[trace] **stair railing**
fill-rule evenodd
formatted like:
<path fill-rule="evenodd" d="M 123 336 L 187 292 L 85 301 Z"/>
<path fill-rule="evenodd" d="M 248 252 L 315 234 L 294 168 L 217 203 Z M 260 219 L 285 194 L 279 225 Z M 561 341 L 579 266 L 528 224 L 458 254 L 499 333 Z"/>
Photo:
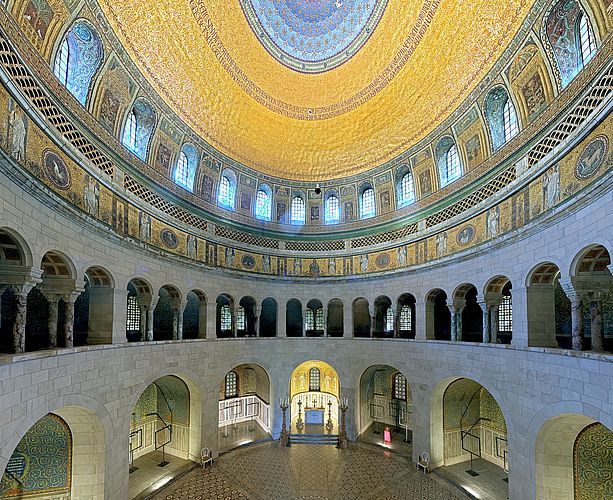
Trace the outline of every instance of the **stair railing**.
<path fill-rule="evenodd" d="M 384 406 L 374 403 L 371 398 L 370 409 L 370 417 L 375 421 L 376 425 L 375 429 L 374 434 L 380 434 L 381 432 L 379 427 L 380 423 L 378 419 L 382 417 L 384 412 Z"/>
<path fill-rule="evenodd" d="M 470 399 L 466 407 L 462 409 L 462 413 L 460 419 L 461 443 L 462 450 L 470 454 L 470 469 L 468 473 L 473 476 L 477 476 L 479 474 L 474 471 L 473 462 L 473 457 L 481 458 L 481 438 L 472 432 L 475 427 L 482 421 L 491 421 L 488 418 L 480 417 L 465 431 L 463 422 L 468 413 L 470 406 L 481 389 L 477 389 Z M 467 447 L 467 437 L 470 437 L 476 440 L 477 444 L 477 449 L 476 453 L 472 448 Z"/>
<path fill-rule="evenodd" d="M 503 460 L 503 470 L 508 474 L 508 461 L 507 463 L 508 455 L 508 439 L 500 437 L 501 436 L 496 436 L 495 440 L 496 456 Z"/>
<path fill-rule="evenodd" d="M 147 413 L 147 416 L 156 416 L 162 422 L 163 426 L 162 428 L 156 430 L 154 436 L 154 440 L 155 450 L 162 448 L 162 460 L 158 466 L 163 467 L 169 464 L 165 459 L 165 445 L 169 444 L 172 440 L 172 423 L 168 424 L 161 416 L 158 412 Z M 158 437 L 162 432 L 166 431 L 168 429 L 168 440 L 161 443 L 159 442 Z"/>

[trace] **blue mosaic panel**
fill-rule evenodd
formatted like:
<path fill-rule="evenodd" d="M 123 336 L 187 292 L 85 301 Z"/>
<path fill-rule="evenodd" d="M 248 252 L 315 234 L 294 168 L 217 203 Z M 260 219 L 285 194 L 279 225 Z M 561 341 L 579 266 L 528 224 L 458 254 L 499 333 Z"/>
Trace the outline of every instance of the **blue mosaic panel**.
<path fill-rule="evenodd" d="M 59 416 L 52 414 L 48 414 L 33 425 L 19 443 L 10 459 L 0 483 L 0 499 L 17 498 L 33 495 L 52 494 L 57 495 L 70 493 L 71 481 L 72 438 L 68 425 Z"/>
<path fill-rule="evenodd" d="M 244 13 L 254 33 L 270 54 L 282 64 L 294 70 L 309 73 L 316 73 L 333 69 L 351 58 L 368 39 L 376 27 L 387 5 L 388 0 L 240 0 Z"/>

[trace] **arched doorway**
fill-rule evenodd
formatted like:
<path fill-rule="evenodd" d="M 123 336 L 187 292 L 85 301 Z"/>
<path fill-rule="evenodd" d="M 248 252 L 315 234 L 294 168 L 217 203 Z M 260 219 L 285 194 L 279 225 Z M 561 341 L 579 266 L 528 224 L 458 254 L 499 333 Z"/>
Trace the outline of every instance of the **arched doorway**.
<path fill-rule="evenodd" d="M 89 498 L 102 500 L 104 496 L 105 456 L 105 434 L 101 423 L 92 411 L 81 407 L 67 406 L 46 415 L 37 421 L 24 435 L 10 457 L 0 484 L 0 498 Z"/>
<path fill-rule="evenodd" d="M 175 477 L 193 466 L 192 460 L 196 460 L 199 455 L 199 440 L 191 429 L 198 429 L 199 425 L 197 411 L 191 411 L 198 403 L 192 399 L 192 393 L 188 385 L 183 379 L 173 375 L 166 375 L 151 383 L 142 393 L 133 409 L 130 422 L 129 451 L 130 472 L 129 479 L 129 498 L 133 498 L 165 478 Z"/>
<path fill-rule="evenodd" d="M 336 436 L 338 431 L 339 413 L 340 381 L 336 370 L 324 361 L 312 360 L 301 363 L 293 372 L 290 381 L 290 410 L 289 408 L 292 435 L 296 434 L 320 436 L 326 434 Z M 330 442 L 336 445 L 336 440 Z"/>
<path fill-rule="evenodd" d="M 613 481 L 611 474 L 613 463 L 613 432 L 609 428 L 587 416 L 578 414 L 564 414 L 549 419 L 538 432 L 535 448 L 537 498 L 553 498 L 564 500 L 591 498 L 613 498 Z"/>
<path fill-rule="evenodd" d="M 207 317 L 206 316 L 207 301 L 206 296 L 201 290 L 195 289 L 188 292 L 186 305 L 183 314 L 183 338 L 188 339 L 205 338 Z"/>
<path fill-rule="evenodd" d="M 359 400 L 359 438 L 364 441 L 392 448 L 407 457 L 411 457 L 411 447 L 413 423 L 413 406 L 411 388 L 405 376 L 397 369 L 388 365 L 374 365 L 365 370 L 360 379 Z M 386 428 L 390 432 L 391 442 L 386 442 L 384 432 Z"/>
<path fill-rule="evenodd" d="M 442 289 L 434 289 L 429 292 L 426 298 L 426 339 L 451 340 L 451 315 L 447 303 L 447 295 Z"/>
<path fill-rule="evenodd" d="M 271 434 L 270 389 L 270 379 L 265 369 L 255 364 L 241 364 L 228 372 L 221 383 L 219 393 L 219 451 L 226 451 L 242 445 L 270 438 Z"/>
<path fill-rule="evenodd" d="M 433 392 L 430 403 L 431 421 L 431 443 L 430 450 L 432 466 L 438 467 L 441 474 L 470 493 L 484 488 L 492 499 L 500 499 L 505 500 L 508 496 L 508 446 L 506 421 L 503 412 L 496 400 L 485 387 L 473 380 L 465 378 L 452 378 L 439 383 Z"/>

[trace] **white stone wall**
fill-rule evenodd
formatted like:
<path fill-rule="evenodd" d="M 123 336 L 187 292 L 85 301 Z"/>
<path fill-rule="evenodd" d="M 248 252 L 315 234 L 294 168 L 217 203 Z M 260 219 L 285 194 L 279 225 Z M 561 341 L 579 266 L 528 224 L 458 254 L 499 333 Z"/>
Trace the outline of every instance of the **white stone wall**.
<path fill-rule="evenodd" d="M 242 363 L 260 364 L 270 375 L 272 403 L 287 393 L 291 373 L 299 363 L 312 359 L 324 360 L 338 371 L 343 397 L 350 399 L 349 432 L 355 438 L 359 415 L 359 380 L 365 369 L 376 364 L 389 364 L 406 375 L 413 396 L 414 456 L 429 449 L 434 462 L 442 460 L 442 391 L 453 378 L 468 377 L 482 384 L 501 406 L 509 432 L 509 497 L 520 500 L 536 498 L 535 451 L 538 432 L 550 418 L 567 413 L 583 414 L 613 430 L 613 357 L 529 347 L 524 285 L 531 270 L 539 263 L 549 261 L 559 264 L 563 278 L 569 275 L 575 256 L 589 244 L 603 244 L 613 255 L 613 192 L 608 178 L 604 188 L 578 197 L 573 205 L 562 206 L 549 220 L 540 220 L 516 234 L 484 246 L 478 251 L 394 276 L 327 282 L 256 279 L 196 267 L 151 252 L 128 240 L 121 240 L 105 228 L 94 229 L 87 221 L 42 203 L 28 192 L 28 184 L 17 185 L 0 174 L 0 227 L 8 227 L 20 235 L 28 246 L 32 264 L 38 267 L 45 252 L 52 250 L 60 251 L 72 261 L 80 279 L 89 266 L 101 266 L 110 271 L 122 300 L 117 300 L 114 314 L 115 344 L 0 356 L 0 473 L 20 440 L 32 424 L 47 413 L 69 407 L 83 408 L 104 438 L 103 464 L 93 457 L 91 470 L 103 474 L 104 499 L 127 499 L 128 483 L 128 438 L 132 410 L 144 388 L 161 376 L 175 374 L 187 381 L 192 397 L 190 456 L 197 457 L 201 446 L 216 447 L 218 390 L 227 371 Z M 274 296 L 283 312 L 287 299 L 294 296 L 304 303 L 315 297 L 325 303 L 337 297 L 344 301 L 346 312 L 354 299 L 363 296 L 371 301 L 383 294 L 395 300 L 400 294 L 410 292 L 417 298 L 417 340 L 381 340 L 342 338 L 297 338 L 200 339 L 188 341 L 126 344 L 122 333 L 125 323 L 125 288 L 132 277 L 145 277 L 156 291 L 165 284 L 175 285 L 184 296 L 193 288 L 204 290 L 211 305 L 220 293 L 229 293 L 237 299 L 248 294 L 260 301 Z M 419 340 L 425 338 L 422 302 L 430 289 L 442 288 L 450 298 L 459 283 L 473 283 L 481 293 L 490 278 L 503 274 L 513 282 L 514 318 L 513 346 L 455 343 Z M 281 413 L 273 406 L 273 433 L 279 434 Z M 91 498 L 102 498 L 93 480 Z"/>

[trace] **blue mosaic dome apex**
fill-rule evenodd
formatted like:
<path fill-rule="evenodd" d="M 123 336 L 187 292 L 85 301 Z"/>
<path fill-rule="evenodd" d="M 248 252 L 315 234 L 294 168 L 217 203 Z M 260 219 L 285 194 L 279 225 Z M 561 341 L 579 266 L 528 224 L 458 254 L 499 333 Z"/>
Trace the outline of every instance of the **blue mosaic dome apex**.
<path fill-rule="evenodd" d="M 258 38 L 272 56 L 285 66 L 297 71 L 309 73 L 318 73 L 332 69 L 342 64 L 352 57 L 368 39 L 377 25 L 387 5 L 387 0 L 239 0 L 249 23 Z"/>

